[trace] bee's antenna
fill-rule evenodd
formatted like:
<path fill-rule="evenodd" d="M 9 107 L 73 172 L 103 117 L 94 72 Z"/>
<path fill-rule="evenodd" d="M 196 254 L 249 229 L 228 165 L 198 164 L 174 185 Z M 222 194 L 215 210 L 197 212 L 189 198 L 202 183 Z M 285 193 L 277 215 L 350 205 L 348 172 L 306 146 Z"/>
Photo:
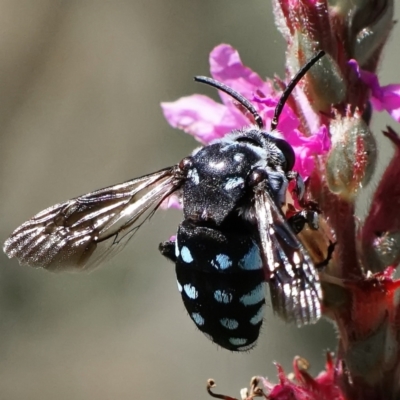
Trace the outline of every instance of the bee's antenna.
<path fill-rule="evenodd" d="M 288 84 L 281 96 L 277 105 L 275 109 L 274 116 L 271 122 L 271 131 L 276 131 L 279 120 L 280 115 L 287 100 L 293 90 L 297 84 L 314 64 L 325 55 L 325 51 L 321 50 L 308 61 L 297 73 Z"/>
<path fill-rule="evenodd" d="M 287 100 L 293 90 L 297 84 L 314 64 L 325 55 L 325 52 L 321 50 L 305 64 L 288 84 L 280 98 L 274 112 L 274 116 L 271 122 L 271 131 L 276 130 L 279 120 L 280 115 Z M 253 105 L 243 96 L 237 92 L 235 90 L 220 82 L 211 78 L 203 76 L 195 76 L 194 79 L 197 82 L 204 83 L 224 92 L 229 95 L 247 109 L 252 114 L 257 125 L 260 129 L 264 129 L 264 124 L 261 117 Z"/>
<path fill-rule="evenodd" d="M 258 113 L 254 106 L 243 96 L 237 92 L 235 90 L 220 82 L 211 78 L 203 76 L 195 76 L 194 79 L 197 82 L 204 83 L 224 92 L 229 95 L 238 102 L 244 107 L 253 115 L 255 122 L 260 130 L 264 129 L 264 124 L 261 117 Z"/>

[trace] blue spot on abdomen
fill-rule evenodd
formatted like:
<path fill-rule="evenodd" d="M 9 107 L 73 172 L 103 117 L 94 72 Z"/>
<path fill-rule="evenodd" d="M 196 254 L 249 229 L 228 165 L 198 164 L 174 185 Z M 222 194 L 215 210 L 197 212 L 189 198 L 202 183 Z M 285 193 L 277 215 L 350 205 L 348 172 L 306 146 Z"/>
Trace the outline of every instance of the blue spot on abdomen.
<path fill-rule="evenodd" d="M 253 245 L 245 256 L 240 260 L 238 264 L 241 269 L 245 270 L 255 270 L 262 269 L 262 259 L 261 259 L 259 247 L 253 242 Z"/>
<path fill-rule="evenodd" d="M 224 254 L 219 254 L 215 257 L 215 261 L 213 260 L 211 261 L 211 265 L 217 269 L 225 270 L 226 269 L 232 266 L 232 261 L 229 256 L 228 256 Z"/>
<path fill-rule="evenodd" d="M 183 246 L 180 251 L 182 260 L 186 263 L 190 263 L 193 262 L 193 258 L 190 251 L 188 247 L 184 246 Z"/>
<path fill-rule="evenodd" d="M 259 285 L 255 287 L 252 291 L 245 295 L 244 295 L 240 298 L 240 302 L 245 306 L 255 305 L 256 304 L 262 301 L 264 301 L 265 297 L 263 284 L 259 284 Z"/>

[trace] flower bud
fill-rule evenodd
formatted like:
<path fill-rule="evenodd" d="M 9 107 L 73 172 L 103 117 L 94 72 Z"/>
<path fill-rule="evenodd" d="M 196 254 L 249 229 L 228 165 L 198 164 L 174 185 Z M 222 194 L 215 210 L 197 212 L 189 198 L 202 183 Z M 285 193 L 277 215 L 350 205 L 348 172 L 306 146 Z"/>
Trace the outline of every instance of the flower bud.
<path fill-rule="evenodd" d="M 331 110 L 331 105 L 340 103 L 344 100 L 346 93 L 346 85 L 339 67 L 330 54 L 325 54 L 326 55 L 312 67 L 304 78 L 301 86 L 308 99 L 311 106 L 317 113 L 323 112 L 328 114 Z M 289 47 L 287 59 L 290 71 L 298 71 L 300 67 L 316 53 L 316 48 L 314 43 L 309 41 L 309 38 L 300 34 L 296 33 L 294 39 L 293 46 Z"/>
<path fill-rule="evenodd" d="M 350 202 L 354 201 L 356 195 L 359 189 L 367 184 L 373 173 L 376 161 L 376 145 L 374 137 L 358 111 L 354 115 L 342 117 L 338 115 L 332 123 L 330 127 L 332 146 L 327 158 L 326 167 L 326 177 L 328 186 L 331 191 Z"/>
<path fill-rule="evenodd" d="M 272 0 L 275 17 L 275 21 L 278 28 L 288 43 L 290 45 L 295 34 L 299 34 L 308 38 L 310 42 L 313 42 L 315 46 L 329 52 L 333 51 L 332 33 L 329 15 L 328 4 L 326 0 Z"/>
<path fill-rule="evenodd" d="M 374 272 L 378 272 L 383 270 L 389 266 L 396 266 L 400 261 L 400 214 L 399 210 L 400 198 L 400 189 L 398 184 L 400 181 L 400 139 L 394 131 L 390 128 L 384 134 L 392 141 L 396 148 L 395 154 L 391 162 L 386 169 L 374 194 L 368 215 L 365 220 L 359 236 L 359 252 L 365 269 Z"/>
<path fill-rule="evenodd" d="M 370 70 L 374 70 L 382 48 L 388 37 L 390 31 L 393 25 L 394 4 L 393 0 L 357 0 L 353 1 L 343 0 L 337 0 L 331 9 L 331 16 L 342 22 L 347 34 L 347 48 L 350 58 L 356 59 L 362 67 Z"/>

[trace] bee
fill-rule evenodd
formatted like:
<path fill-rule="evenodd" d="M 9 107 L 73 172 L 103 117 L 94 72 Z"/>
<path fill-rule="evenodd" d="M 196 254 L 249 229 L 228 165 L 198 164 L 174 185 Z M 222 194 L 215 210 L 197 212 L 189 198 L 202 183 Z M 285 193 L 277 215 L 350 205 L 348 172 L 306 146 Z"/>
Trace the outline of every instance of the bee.
<path fill-rule="evenodd" d="M 142 225 L 173 194 L 181 197 L 184 219 L 180 224 L 175 238 L 159 245 L 160 253 L 175 264 L 178 287 L 188 314 L 198 328 L 216 344 L 232 351 L 250 350 L 256 343 L 264 317 L 265 301 L 264 283 L 268 282 L 273 310 L 286 321 L 293 321 L 299 326 L 316 322 L 321 316 L 321 288 L 317 270 L 310 256 L 296 235 L 300 230 L 298 221 L 309 221 L 306 217 L 297 218 L 296 227 L 292 226 L 281 209 L 285 205 L 289 182 L 294 180 L 298 199 L 303 198 L 304 182 L 294 170 L 295 154 L 289 143 L 280 137 L 277 128 L 279 117 L 287 99 L 298 82 L 325 53 L 321 51 L 302 68 L 287 86 L 276 107 L 270 130 L 266 130 L 261 117 L 250 102 L 234 90 L 215 80 L 205 77 L 195 77 L 196 81 L 210 85 L 228 94 L 254 117 L 255 125 L 231 132 L 225 136 L 199 149 L 175 165 L 135 179 L 86 194 L 45 209 L 17 228 L 5 242 L 3 251 L 11 258 L 16 257 L 21 264 L 56 271 L 74 270 L 85 271 L 95 268 L 121 251 Z"/>

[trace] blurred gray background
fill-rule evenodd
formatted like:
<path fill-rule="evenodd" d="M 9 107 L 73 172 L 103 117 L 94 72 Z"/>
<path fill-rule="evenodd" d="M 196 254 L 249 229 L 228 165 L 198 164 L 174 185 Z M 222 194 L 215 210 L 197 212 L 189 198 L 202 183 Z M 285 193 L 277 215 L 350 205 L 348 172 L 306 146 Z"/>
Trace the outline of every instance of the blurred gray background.
<path fill-rule="evenodd" d="M 208 53 L 220 42 L 230 43 L 239 50 L 244 62 L 263 76 L 284 72 L 284 42 L 274 26 L 269 0 L 94 0 L 66 1 L 44 0 L 0 0 L 0 169 L 1 215 L 0 238 L 2 243 L 12 230 L 41 209 L 72 197 L 172 165 L 197 146 L 192 138 L 169 127 L 162 115 L 159 103 L 197 92 L 213 93 L 192 82 L 195 74 L 208 75 Z M 233 354 L 216 347 L 198 331 L 187 315 L 176 287 L 174 267 L 158 254 L 157 244 L 174 233 L 181 216 L 178 211 L 159 212 L 126 249 L 106 266 L 90 274 L 55 274 L 23 267 L 1 255 L 0 280 L 0 399 L 82 400 L 131 399 L 157 396 L 166 399 L 206 399 L 205 382 L 211 377 L 216 379 L 219 391 L 236 396 L 255 374 L 275 379 L 274 359 L 278 361 L 290 372 L 293 356 L 300 355 L 311 361 L 313 374 L 322 369 L 326 349 L 335 350 L 334 328 L 326 321 L 301 329 L 286 325 L 269 312 L 257 349 L 245 354 Z M 399 82 L 399 28 L 395 27 L 381 66 L 383 83 Z M 399 131 L 399 126 L 384 116 L 373 123 L 381 129 L 388 122 Z M 381 156 L 380 167 L 389 161 L 390 146 L 385 146 Z"/>

